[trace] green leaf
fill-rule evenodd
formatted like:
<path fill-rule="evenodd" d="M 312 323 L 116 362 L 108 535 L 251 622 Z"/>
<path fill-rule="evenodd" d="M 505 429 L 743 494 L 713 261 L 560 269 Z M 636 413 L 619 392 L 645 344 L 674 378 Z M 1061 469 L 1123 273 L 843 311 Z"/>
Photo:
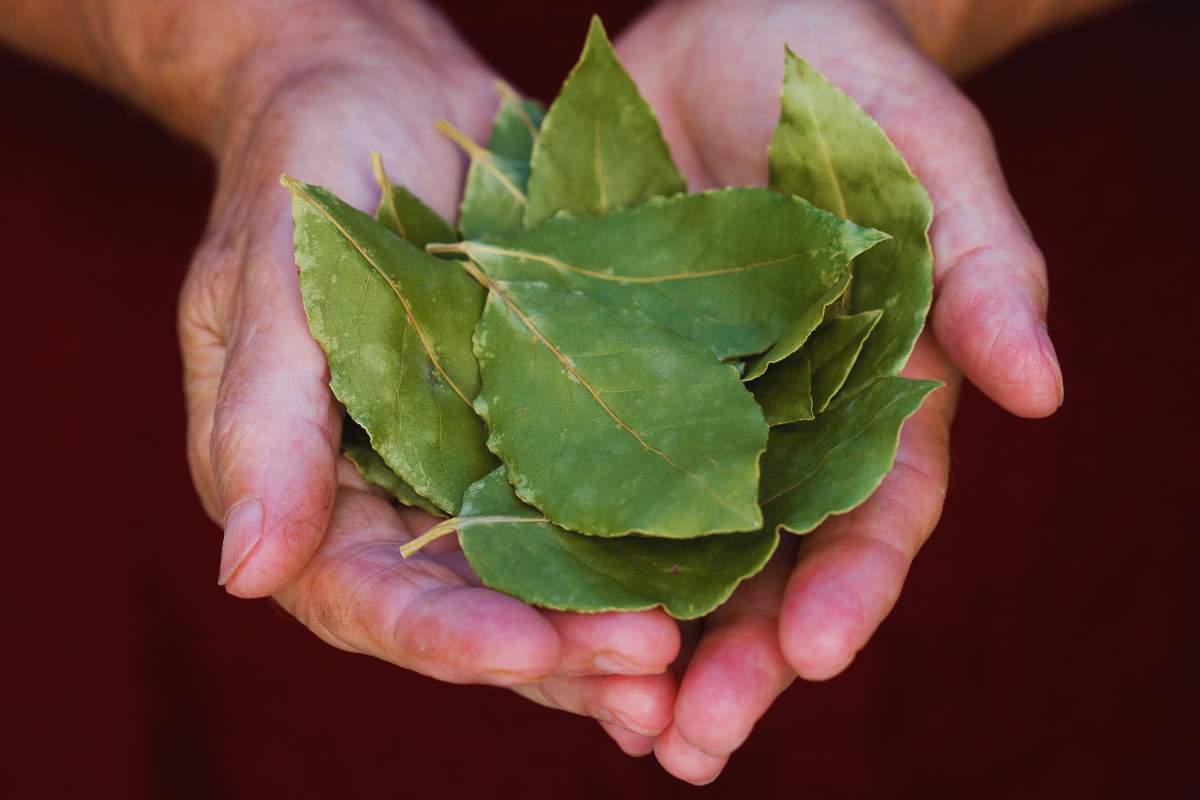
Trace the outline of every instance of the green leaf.
<path fill-rule="evenodd" d="M 284 183 L 292 191 L 296 254 L 305 309 L 313 336 L 324 349 L 329 363 L 332 390 L 354 420 L 369 432 L 372 444 L 390 468 L 420 494 L 447 511 L 457 512 L 464 489 L 496 466 L 484 444 L 485 432 L 471 405 L 479 384 L 478 367 L 471 350 L 471 333 L 481 311 L 485 294 L 456 263 L 433 257 L 400 238 L 367 215 L 347 205 L 326 190 L 284 176 Z"/>
<path fill-rule="evenodd" d="M 467 262 L 461 262 L 492 290 L 474 338 L 483 384 L 475 405 L 489 429 L 488 447 L 504 462 L 518 495 L 560 526 L 596 536 L 619 536 L 634 532 L 671 538 L 687 538 L 710 533 L 759 529 L 761 518 L 756 502 L 757 462 L 765 444 L 767 429 L 760 410 L 732 367 L 718 362 L 708 349 L 655 326 L 637 310 L 598 303 L 581 294 L 556 290 L 540 283 L 506 283 L 490 280 Z"/>
<path fill-rule="evenodd" d="M 454 522 L 464 554 L 485 585 L 541 607 L 578 612 L 635 611 L 661 606 L 673 617 L 687 620 L 705 615 L 725 601 L 741 581 L 757 573 L 767 563 L 779 540 L 774 530 L 729 534 L 684 541 L 633 536 L 616 539 L 602 539 L 569 532 L 550 523 L 535 510 L 518 500 L 501 467 L 471 487 L 464 498 L 462 516 Z"/>
<path fill-rule="evenodd" d="M 848 512 L 867 499 L 891 469 L 902 425 L 930 392 L 939 387 L 941 382 L 882 376 L 869 383 L 860 392 L 838 402 L 811 422 L 772 429 L 767 451 L 763 459 L 760 496 L 766 529 L 785 529 L 803 534 L 817 527 L 828 515 Z"/>
<path fill-rule="evenodd" d="M 813 382 L 812 369 L 804 352 L 799 352 L 776 365 L 762 377 L 747 384 L 760 406 L 769 425 L 774 426 L 814 419 Z"/>
<path fill-rule="evenodd" d="M 418 494 L 394 472 L 372 448 L 368 434 L 347 415 L 343 421 L 343 436 L 342 441 L 343 455 L 353 463 L 360 475 L 368 482 L 383 488 L 399 502 L 404 505 L 417 507 L 437 516 L 444 516 L 443 511 Z"/>
<path fill-rule="evenodd" d="M 721 359 L 763 351 L 774 343 L 798 315 L 812 314 L 818 322 L 823 307 L 844 285 L 847 264 L 852 257 L 883 238 L 880 233 L 838 219 L 802 200 L 759 189 L 727 189 L 648 200 L 643 204 L 597 217 L 562 214 L 516 236 L 484 242 L 470 241 L 435 251 L 465 253 L 489 275 L 502 280 L 540 280 L 614 305 L 638 307 L 657 324 L 710 347 Z"/>
<path fill-rule="evenodd" d="M 495 87 L 501 101 L 493 122 L 488 148 L 493 154 L 510 159 L 527 162 L 531 159 L 533 147 L 545 114 L 545 107 L 538 101 L 520 97 L 509 85 L 498 81 Z"/>
<path fill-rule="evenodd" d="M 852 265 L 853 279 L 849 292 L 849 313 L 880 309 L 884 311 L 876 331 L 865 344 L 843 391 L 856 392 L 876 376 L 896 373 L 904 365 L 923 326 L 932 296 L 932 254 L 927 235 L 933 209 L 927 194 L 887 136 L 856 103 L 788 49 L 781 97 L 782 112 L 769 149 L 770 187 L 782 193 L 800 195 L 832 213 L 890 234 L 893 238 L 859 257 Z"/>
<path fill-rule="evenodd" d="M 451 226 L 405 187 L 392 183 L 385 172 L 380 154 L 372 151 L 371 156 L 374 175 L 382 191 L 375 217 L 377 221 L 419 248 L 433 242 L 452 242 L 459 238 Z"/>
<path fill-rule="evenodd" d="M 438 120 L 437 129 L 453 140 L 471 158 L 459 211 L 459 227 L 464 237 L 480 237 L 492 234 L 516 233 L 522 229 L 522 221 L 527 201 L 525 189 L 529 174 L 529 162 L 503 157 L 486 150 L 444 120 Z"/>
<path fill-rule="evenodd" d="M 598 17 L 593 17 L 583 53 L 547 112 L 533 150 L 525 223 L 528 227 L 564 209 L 584 213 L 601 213 L 653 197 L 686 191 L 686 183 L 673 162 L 655 116 L 616 57 Z"/>
<path fill-rule="evenodd" d="M 742 380 L 751 381 L 761 378 L 771 366 L 783 361 L 801 349 L 813 332 L 829 312 L 845 295 L 850 282 L 850 272 L 847 268 L 836 282 L 808 302 L 796 306 L 794 316 L 787 323 L 779 339 L 766 352 L 747 360 Z"/>
<path fill-rule="evenodd" d="M 803 351 L 811 367 L 813 410 L 818 414 L 823 412 L 844 384 L 858 358 L 863 347 L 882 316 L 882 312 L 876 310 L 848 316 L 835 316 L 824 323 L 804 346 Z"/>

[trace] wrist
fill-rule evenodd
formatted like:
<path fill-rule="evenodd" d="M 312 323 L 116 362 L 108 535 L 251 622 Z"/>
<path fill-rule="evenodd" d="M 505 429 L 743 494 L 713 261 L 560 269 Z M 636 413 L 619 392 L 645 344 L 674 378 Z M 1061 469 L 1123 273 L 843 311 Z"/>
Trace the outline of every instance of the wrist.
<path fill-rule="evenodd" d="M 448 22 L 421 0 L 207 0 L 203 4 L 185 0 L 118 0 L 106 6 L 105 29 L 123 33 L 112 37 L 105 81 L 184 137 L 198 142 L 220 161 L 253 118 L 270 106 L 272 98 L 311 74 L 370 68 L 385 63 L 429 64 L 440 53 L 439 72 L 447 83 L 459 79 L 460 74 L 480 70 L 479 62 L 458 39 Z"/>

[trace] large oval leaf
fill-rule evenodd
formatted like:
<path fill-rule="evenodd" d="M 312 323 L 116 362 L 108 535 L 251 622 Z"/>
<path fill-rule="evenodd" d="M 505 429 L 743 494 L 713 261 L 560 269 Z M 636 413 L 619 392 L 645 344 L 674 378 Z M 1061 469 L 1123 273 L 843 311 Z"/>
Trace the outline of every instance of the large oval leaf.
<path fill-rule="evenodd" d="M 816 326 L 829 300 L 844 289 L 849 259 L 886 237 L 878 232 L 838 219 L 801 199 L 759 189 L 726 189 L 650 200 L 638 206 L 591 218 L 562 214 L 522 234 L 486 242 L 471 241 L 440 249 L 465 253 L 491 276 L 504 280 L 541 280 L 619 306 L 636 306 L 659 325 L 711 348 L 721 358 L 760 352 L 771 346 L 797 317 L 811 312 Z"/>
<path fill-rule="evenodd" d="M 593 17 L 584 50 L 545 116 L 532 153 L 525 224 L 530 226 L 564 209 L 584 213 L 601 213 L 655 196 L 685 191 L 685 181 L 673 162 L 655 116 L 616 57 L 598 17 Z"/>
<path fill-rule="evenodd" d="M 331 373 L 331 387 L 352 418 L 368 432 L 375 450 L 408 485 L 442 509 L 456 513 L 466 488 L 496 466 L 484 444 L 485 432 L 471 405 L 479 384 L 478 368 L 471 350 L 471 333 L 483 306 L 484 291 L 453 262 L 428 255 L 322 188 L 284 178 L 292 193 L 296 255 L 304 304 L 312 333 L 326 353 Z"/>
<path fill-rule="evenodd" d="M 500 468 L 469 488 L 459 518 L 444 524 L 456 527 L 467 560 L 485 585 L 536 605 L 554 609 L 581 612 L 632 611 L 661 606 L 675 618 L 688 619 L 704 616 L 725 601 L 741 581 L 757 573 L 766 563 L 778 543 L 778 534 L 773 531 L 746 532 L 682 541 L 634 536 L 606 540 L 567 531 L 548 522 L 539 512 L 520 501 Z"/>
<path fill-rule="evenodd" d="M 762 465 L 763 474 L 760 495 L 766 529 L 806 533 L 819 525 L 829 515 L 847 512 L 867 499 L 892 467 L 902 423 L 917 409 L 925 396 L 940 386 L 941 382 L 880 376 L 856 394 L 840 401 L 812 421 L 773 429 Z"/>
<path fill-rule="evenodd" d="M 781 98 L 782 112 L 769 148 L 770 188 L 783 193 L 798 195 L 835 214 L 888 233 L 892 238 L 860 256 L 853 264 L 848 309 L 850 313 L 878 310 L 884 312 L 876 331 L 866 343 L 843 390 L 855 392 L 876 376 L 894 374 L 904 365 L 923 326 L 932 296 L 932 255 L 927 233 L 933 210 L 928 195 L 884 132 L 854 101 L 823 78 L 816 70 L 788 49 Z"/>
<path fill-rule="evenodd" d="M 596 536 L 619 536 L 634 532 L 684 539 L 715 532 L 756 530 L 762 521 L 756 501 L 758 458 L 765 444 L 767 428 L 761 412 L 732 366 L 719 363 L 709 349 L 655 326 L 637 310 L 598 303 L 581 294 L 556 290 L 540 283 L 503 283 L 478 275 L 492 289 L 474 339 L 483 383 L 475 405 L 489 429 L 488 447 L 505 463 L 518 495 L 560 526 Z"/>

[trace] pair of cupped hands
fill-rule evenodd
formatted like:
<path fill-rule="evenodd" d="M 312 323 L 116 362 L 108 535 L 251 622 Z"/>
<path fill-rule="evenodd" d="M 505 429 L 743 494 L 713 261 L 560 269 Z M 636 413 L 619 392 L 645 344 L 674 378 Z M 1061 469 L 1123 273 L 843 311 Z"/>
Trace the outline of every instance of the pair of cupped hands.
<path fill-rule="evenodd" d="M 905 425 L 894 469 L 868 503 L 802 538 L 788 535 L 769 567 L 702 622 L 678 623 L 659 610 L 588 615 L 540 610 L 481 586 L 456 545 L 446 539 L 405 561 L 398 548 L 434 521 L 420 510 L 396 508 L 369 488 L 340 453 L 341 411 L 329 389 L 325 357 L 309 334 L 298 290 L 287 193 L 277 182 L 283 172 L 326 186 L 359 208 L 373 209 L 378 197 L 366 154 L 379 149 L 391 176 L 452 220 L 464 170 L 462 155 L 432 125 L 442 117 L 484 142 L 495 106 L 494 75 L 435 11 L 415 6 L 401 23 L 337 15 L 304 41 L 245 67 L 239 104 L 217 136 L 218 187 L 209 227 L 181 293 L 180 324 L 189 420 L 189 462 L 205 508 L 225 529 L 218 580 L 234 596 L 273 598 L 324 641 L 348 651 L 368 654 L 443 681 L 503 685 L 538 703 L 595 718 L 626 754 L 654 754 L 669 773 L 696 784 L 714 780 L 764 712 L 796 677 L 822 681 L 845 669 L 895 603 L 910 563 L 938 520 L 947 486 L 950 430 L 962 371 L 986 394 L 1013 414 L 1039 418 L 1062 404 L 1062 378 L 1046 328 L 1047 288 L 1043 261 L 1006 189 L 986 126 L 978 113 L 886 8 L 868 0 L 808 0 L 801 2 L 694 0 L 656 6 L 618 39 L 617 50 L 655 112 L 691 191 L 717 186 L 766 185 L 766 146 L 776 119 L 785 42 L 855 98 L 888 131 L 934 201 L 935 306 L 904 374 L 946 382 Z"/>

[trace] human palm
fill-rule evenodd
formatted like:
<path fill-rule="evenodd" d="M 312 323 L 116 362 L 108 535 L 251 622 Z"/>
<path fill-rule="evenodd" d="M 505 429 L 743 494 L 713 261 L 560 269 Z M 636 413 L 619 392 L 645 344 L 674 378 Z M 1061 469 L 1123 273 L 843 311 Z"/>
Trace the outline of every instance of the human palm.
<path fill-rule="evenodd" d="M 419 511 L 397 508 L 374 492 L 340 456 L 341 411 L 330 392 L 325 358 L 307 330 L 293 256 L 288 194 L 278 183 L 283 172 L 326 186 L 358 208 L 373 209 L 378 196 L 367 155 L 378 149 L 390 174 L 451 217 L 463 176 L 460 156 L 432 127 L 436 117 L 450 118 L 478 138 L 486 132 L 493 100 L 491 74 L 453 40 L 438 52 L 462 67 L 452 74 L 396 42 L 367 40 L 346 60 L 290 75 L 232 126 L 219 157 L 218 188 L 208 232 L 190 270 L 179 308 L 189 419 L 189 462 L 206 510 L 226 525 L 219 581 L 235 596 L 271 596 L 322 639 L 345 650 L 368 654 L 442 680 L 513 686 L 535 701 L 595 717 L 613 729 L 656 734 L 668 723 L 674 680 L 665 670 L 678 651 L 678 629 L 662 611 L 589 616 L 541 611 L 481 586 L 455 544 L 441 541 L 406 561 L 398 547 L 431 525 L 433 518 Z"/>
<path fill-rule="evenodd" d="M 760 717 L 797 675 L 819 681 L 843 671 L 894 605 L 912 559 L 939 519 L 948 479 L 950 429 L 962 371 L 995 401 L 1018 416 L 1046 416 L 1061 404 L 1063 381 L 1044 325 L 1047 297 L 1044 263 L 1006 190 L 985 122 L 937 66 L 920 54 L 895 16 L 882 3 L 863 0 L 746 1 L 696 0 L 658 5 L 617 42 L 622 58 L 660 119 L 667 140 L 692 189 L 767 183 L 767 147 L 779 108 L 778 94 L 785 42 L 856 99 L 884 128 L 929 190 L 936 210 L 930 234 L 935 256 L 933 327 L 921 336 L 903 374 L 946 382 L 905 425 L 893 470 L 867 503 L 780 550 L 767 570 L 742 586 L 728 603 L 709 616 L 683 673 L 670 727 L 655 739 L 624 737 L 622 745 L 632 752 L 654 751 L 668 772 L 700 784 L 714 778 Z"/>

